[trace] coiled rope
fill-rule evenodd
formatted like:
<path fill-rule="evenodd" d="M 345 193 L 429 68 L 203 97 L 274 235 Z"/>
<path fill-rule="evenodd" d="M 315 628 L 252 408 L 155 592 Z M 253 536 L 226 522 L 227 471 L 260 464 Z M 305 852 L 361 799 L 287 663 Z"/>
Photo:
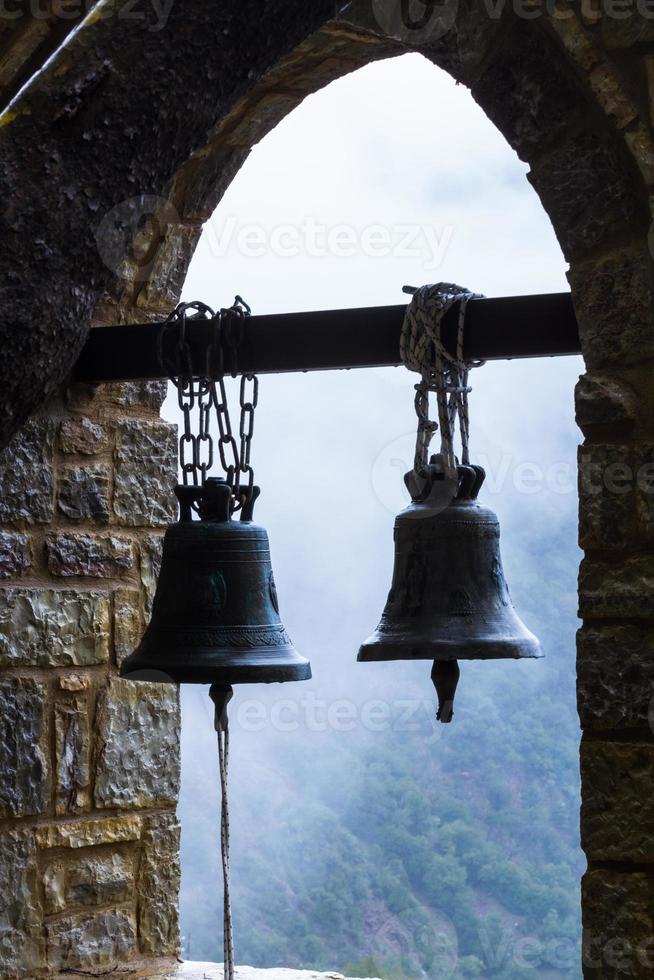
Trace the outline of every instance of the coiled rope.
<path fill-rule="evenodd" d="M 434 285 L 426 285 L 415 290 L 405 315 L 400 341 L 400 354 L 405 367 L 421 374 L 421 381 L 416 386 L 415 406 L 418 420 L 414 471 L 423 475 L 429 463 L 430 446 L 435 433 L 440 427 L 442 463 L 448 475 L 456 473 L 457 463 L 454 447 L 456 423 L 458 418 L 463 465 L 469 465 L 469 419 L 468 396 L 471 390 L 468 385 L 469 369 L 483 365 L 483 361 L 465 362 L 463 354 L 467 303 L 482 296 L 457 285 L 448 283 L 441 283 Z M 452 355 L 444 346 L 441 335 L 443 317 L 455 303 L 460 303 L 458 323 L 456 355 Z M 438 410 L 438 424 L 429 418 L 429 393 L 436 393 Z"/>

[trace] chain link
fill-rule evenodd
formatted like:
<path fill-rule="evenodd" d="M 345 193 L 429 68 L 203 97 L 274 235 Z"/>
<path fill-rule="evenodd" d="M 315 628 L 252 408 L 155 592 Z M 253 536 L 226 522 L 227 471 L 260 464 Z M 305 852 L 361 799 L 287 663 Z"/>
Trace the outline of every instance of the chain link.
<path fill-rule="evenodd" d="M 216 418 L 220 464 L 233 491 L 234 500 L 233 509 L 239 510 L 250 496 L 254 482 L 254 472 L 250 460 L 255 411 L 258 401 L 258 378 L 251 374 L 243 374 L 240 385 L 240 413 L 238 442 L 232 430 L 225 381 L 225 348 L 229 350 L 230 372 L 236 378 L 239 372 L 238 357 L 244 334 L 245 319 L 251 314 L 250 306 L 238 295 L 232 307 L 215 312 L 205 304 L 198 302 L 180 304 L 164 323 L 158 337 L 158 357 L 163 370 L 176 387 L 178 404 L 182 418 L 182 433 L 179 440 L 179 455 L 183 484 L 203 485 L 213 467 L 215 459 L 215 441 L 211 431 L 212 412 Z M 194 376 L 192 351 L 188 335 L 188 322 L 199 319 L 210 320 L 214 327 L 205 355 L 204 374 Z"/>

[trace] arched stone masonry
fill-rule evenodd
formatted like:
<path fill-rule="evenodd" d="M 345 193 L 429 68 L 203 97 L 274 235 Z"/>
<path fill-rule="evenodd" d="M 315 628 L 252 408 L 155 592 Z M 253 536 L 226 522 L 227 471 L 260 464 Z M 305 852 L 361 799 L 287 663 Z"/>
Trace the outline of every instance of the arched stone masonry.
<path fill-rule="evenodd" d="M 445 33 L 433 25 L 413 35 L 386 21 L 378 0 L 358 0 L 336 19 L 332 0 L 177 2 L 161 29 L 121 17 L 121 4 L 111 2 L 89 19 L 0 119 L 3 351 L 0 423 L 5 438 L 36 408 L 36 416 L 5 451 L 0 496 L 0 643 L 4 770 L 17 774 L 0 797 L 4 918 L 11 925 L 0 943 L 5 975 L 32 976 L 41 972 L 170 955 L 176 948 L 175 886 L 176 704 L 164 693 L 137 692 L 116 679 L 116 664 L 143 625 L 174 475 L 172 432 L 157 419 L 160 390 L 156 385 L 73 390 L 45 404 L 67 373 L 90 323 L 132 322 L 162 315 L 175 304 L 201 228 L 253 145 L 311 91 L 373 59 L 418 49 L 465 85 L 523 159 L 567 257 L 587 370 L 577 389 L 578 420 L 586 439 L 580 451 L 580 539 L 586 553 L 580 574 L 579 707 L 582 729 L 582 842 L 590 863 L 583 892 L 586 978 L 650 977 L 654 955 L 654 821 L 652 711 L 654 587 L 654 420 L 651 216 L 653 169 L 654 22 L 638 7 L 596 0 L 580 4 L 461 0 Z M 155 715 L 163 738 L 144 770 L 125 766 L 137 746 L 144 748 Z M 166 770 L 157 753 L 165 744 L 174 764 Z M 19 48 L 5 41 L 5 64 Z"/>

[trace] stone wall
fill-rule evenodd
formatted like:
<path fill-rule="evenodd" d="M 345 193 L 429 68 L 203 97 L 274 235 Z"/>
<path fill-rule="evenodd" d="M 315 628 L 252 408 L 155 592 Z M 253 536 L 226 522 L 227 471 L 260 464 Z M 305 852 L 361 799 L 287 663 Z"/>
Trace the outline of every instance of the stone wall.
<path fill-rule="evenodd" d="M 157 418 L 164 390 L 161 384 L 71 388 L 19 432 L 0 457 L 0 816 L 0 977 L 34 977 L 42 972 L 105 971 L 125 962 L 168 958 L 178 953 L 178 827 L 175 811 L 179 780 L 179 708 L 176 686 L 133 684 L 118 678 L 117 667 L 138 641 L 149 612 L 165 525 L 176 516 L 171 490 L 177 480 L 175 431 Z"/>

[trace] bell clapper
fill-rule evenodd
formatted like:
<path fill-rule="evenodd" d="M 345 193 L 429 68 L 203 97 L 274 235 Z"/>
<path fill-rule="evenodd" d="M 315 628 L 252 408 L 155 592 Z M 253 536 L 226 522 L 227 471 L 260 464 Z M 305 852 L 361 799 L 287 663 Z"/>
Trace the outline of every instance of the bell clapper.
<path fill-rule="evenodd" d="M 460 676 L 460 669 L 457 661 L 435 661 L 431 673 L 431 678 L 437 693 L 438 701 L 437 720 L 444 724 L 452 723 L 453 717 L 453 707 L 455 695 Z"/>
<path fill-rule="evenodd" d="M 233 696 L 233 688 L 229 685 L 212 684 L 210 688 L 209 694 L 215 706 L 215 719 L 214 724 L 216 732 L 221 732 L 226 730 L 228 726 L 228 720 L 227 707 Z"/>

